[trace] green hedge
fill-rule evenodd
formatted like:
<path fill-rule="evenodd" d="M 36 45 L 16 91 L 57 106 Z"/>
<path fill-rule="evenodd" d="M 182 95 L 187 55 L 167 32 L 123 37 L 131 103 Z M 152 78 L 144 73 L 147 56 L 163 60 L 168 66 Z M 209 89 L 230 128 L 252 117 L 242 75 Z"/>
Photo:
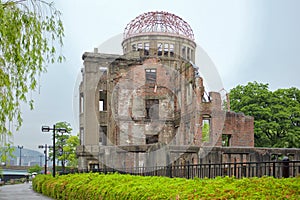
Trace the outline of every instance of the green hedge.
<path fill-rule="evenodd" d="M 33 189 L 38 192 L 55 199 L 67 199 L 71 200 L 80 199 L 90 199 L 88 200 L 98 199 L 149 199 L 236 199 L 300 199 L 300 177 L 296 178 L 276 179 L 271 177 L 255 178 L 248 178 L 238 179 L 227 177 L 212 179 L 188 179 L 178 178 L 156 177 L 146 177 L 115 174 L 109 174 L 107 175 L 95 173 L 87 173 L 85 174 L 75 174 L 53 177 L 49 175 L 38 175 L 33 181 Z"/>

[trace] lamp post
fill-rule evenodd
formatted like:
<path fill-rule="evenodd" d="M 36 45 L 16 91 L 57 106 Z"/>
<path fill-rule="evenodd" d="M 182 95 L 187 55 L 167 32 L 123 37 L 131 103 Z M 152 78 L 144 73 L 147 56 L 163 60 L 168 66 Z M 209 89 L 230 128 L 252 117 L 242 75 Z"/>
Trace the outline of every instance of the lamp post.
<path fill-rule="evenodd" d="M 39 145 L 38 148 L 45 148 L 44 152 L 45 160 L 45 166 L 44 164 L 45 170 L 44 168 L 45 172 L 43 173 L 47 174 L 47 160 L 48 162 L 47 155 L 47 148 L 51 148 L 53 147 L 46 144 L 44 145 Z"/>
<path fill-rule="evenodd" d="M 48 127 L 50 126 L 42 126 L 42 132 L 48 132 L 52 130 L 53 132 L 53 177 L 55 177 L 55 134 L 56 130 L 58 132 L 65 133 L 67 132 L 65 128 L 56 128 L 54 124 L 53 127 L 53 128 Z"/>
<path fill-rule="evenodd" d="M 21 151 L 23 148 L 23 146 L 19 146 L 18 144 L 17 148 L 18 146 L 20 158 L 19 159 L 19 166 L 21 166 Z"/>

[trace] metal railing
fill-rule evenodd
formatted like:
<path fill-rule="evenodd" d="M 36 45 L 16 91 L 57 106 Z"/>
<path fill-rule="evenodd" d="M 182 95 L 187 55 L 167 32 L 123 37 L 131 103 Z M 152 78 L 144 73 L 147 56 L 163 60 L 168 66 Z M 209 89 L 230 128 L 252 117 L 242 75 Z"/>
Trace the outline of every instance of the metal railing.
<path fill-rule="evenodd" d="M 272 176 L 276 178 L 284 178 L 300 176 L 300 161 L 270 161 L 266 162 L 242 162 L 220 163 L 196 164 L 176 165 L 164 166 L 146 167 L 124 168 L 113 168 L 107 167 L 96 169 L 79 171 L 80 173 L 92 171 L 102 173 L 113 173 L 117 172 L 121 174 L 128 174 L 146 176 L 164 176 L 168 177 L 195 178 L 214 178 L 220 176 L 233 176 L 237 178 L 249 177 L 253 177 Z"/>

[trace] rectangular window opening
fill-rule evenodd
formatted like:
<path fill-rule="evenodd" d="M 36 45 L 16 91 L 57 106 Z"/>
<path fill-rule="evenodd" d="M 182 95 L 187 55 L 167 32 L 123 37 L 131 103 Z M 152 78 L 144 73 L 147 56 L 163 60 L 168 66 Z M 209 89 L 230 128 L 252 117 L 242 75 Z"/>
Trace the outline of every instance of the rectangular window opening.
<path fill-rule="evenodd" d="M 139 51 L 143 49 L 143 44 L 142 43 L 138 43 L 137 46 L 137 50 Z"/>
<path fill-rule="evenodd" d="M 158 43 L 157 46 L 157 54 L 158 56 L 162 56 L 162 43 Z"/>
<path fill-rule="evenodd" d="M 107 126 L 100 126 L 99 129 L 99 144 L 102 145 L 107 145 Z"/>
<path fill-rule="evenodd" d="M 231 140 L 231 135 L 227 134 L 222 134 L 222 146 L 226 147 L 230 146 L 230 141 L 231 143 L 230 138 Z"/>
<path fill-rule="evenodd" d="M 190 48 L 188 46 L 187 51 L 187 60 L 190 60 Z"/>
<path fill-rule="evenodd" d="M 83 113 L 84 111 L 84 97 L 82 92 L 80 95 L 80 113 Z"/>
<path fill-rule="evenodd" d="M 168 57 L 169 51 L 169 45 L 170 44 L 166 43 L 164 45 L 164 56 L 167 57 Z"/>
<path fill-rule="evenodd" d="M 183 59 L 186 59 L 186 47 L 184 46 L 182 46 L 182 54 L 181 55 Z"/>
<path fill-rule="evenodd" d="M 208 118 L 204 118 L 202 121 L 202 142 L 209 142 L 210 140 L 210 119 Z"/>
<path fill-rule="evenodd" d="M 146 99 L 145 105 L 146 105 L 145 107 L 146 111 L 146 119 L 157 120 L 159 119 L 159 100 L 157 99 Z"/>
<path fill-rule="evenodd" d="M 174 57 L 174 44 L 170 44 L 170 57 Z"/>
<path fill-rule="evenodd" d="M 107 109 L 107 94 L 106 90 L 100 90 L 99 93 L 99 111 L 106 111 Z"/>
<path fill-rule="evenodd" d="M 104 111 L 104 100 L 100 99 L 99 102 L 99 111 Z"/>
<path fill-rule="evenodd" d="M 158 135 L 146 135 L 146 144 L 151 144 L 158 143 Z"/>
<path fill-rule="evenodd" d="M 144 43 L 144 55 L 147 56 L 149 55 L 150 46 L 149 43 Z"/>
<path fill-rule="evenodd" d="M 147 69 L 145 70 L 146 76 L 146 83 L 156 83 L 156 69 Z"/>

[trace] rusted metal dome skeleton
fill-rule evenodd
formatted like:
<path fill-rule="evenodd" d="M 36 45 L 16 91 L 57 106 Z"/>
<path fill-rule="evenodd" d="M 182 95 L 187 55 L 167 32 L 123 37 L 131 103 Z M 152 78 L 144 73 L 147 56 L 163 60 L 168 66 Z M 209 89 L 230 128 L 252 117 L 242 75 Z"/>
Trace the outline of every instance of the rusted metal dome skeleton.
<path fill-rule="evenodd" d="M 135 36 L 142 35 L 149 35 L 153 34 L 178 36 L 192 40 L 194 40 L 194 35 L 190 25 L 181 18 L 173 14 L 167 12 L 161 11 L 154 12 L 150 12 L 144 13 L 140 15 L 134 19 L 129 23 L 127 25 L 124 31 L 124 40 Z"/>

